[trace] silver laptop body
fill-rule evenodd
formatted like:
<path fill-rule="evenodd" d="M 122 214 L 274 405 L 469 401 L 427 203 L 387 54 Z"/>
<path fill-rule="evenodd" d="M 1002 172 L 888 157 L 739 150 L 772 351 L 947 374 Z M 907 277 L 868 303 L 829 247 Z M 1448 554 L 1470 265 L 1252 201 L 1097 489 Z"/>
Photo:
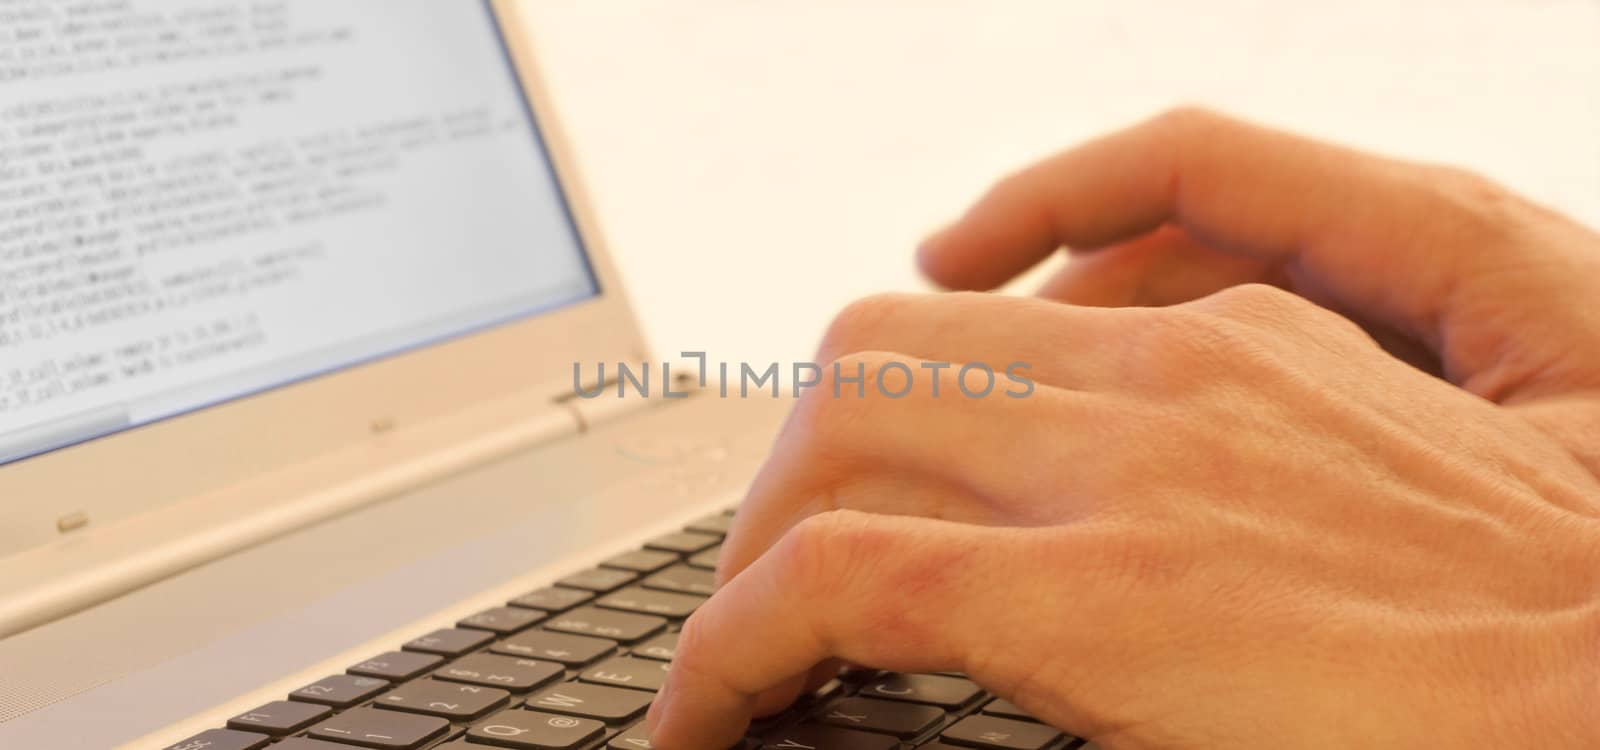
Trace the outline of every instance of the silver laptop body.
<path fill-rule="evenodd" d="M 21 5 L 0 48 L 0 648 L 0 748 L 161 748 L 319 678 L 737 502 L 790 399 L 696 393 L 654 364 L 651 396 L 614 383 L 617 365 L 650 358 L 575 174 L 513 1 L 282 0 L 268 3 L 139 1 Z"/>

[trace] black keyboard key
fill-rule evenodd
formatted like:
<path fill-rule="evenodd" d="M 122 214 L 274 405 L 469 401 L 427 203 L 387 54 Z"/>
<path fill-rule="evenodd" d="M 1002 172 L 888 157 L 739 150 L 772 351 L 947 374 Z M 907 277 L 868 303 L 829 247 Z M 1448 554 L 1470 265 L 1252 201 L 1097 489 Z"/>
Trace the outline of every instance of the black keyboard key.
<path fill-rule="evenodd" d="M 653 746 L 648 736 L 648 727 L 643 721 L 612 737 L 605 746 L 605 750 L 652 750 Z M 728 750 L 759 750 L 760 746 L 759 742 L 747 739 L 743 739 Z"/>
<path fill-rule="evenodd" d="M 663 629 L 668 621 L 660 617 L 607 610 L 586 606 L 551 618 L 543 627 L 551 630 L 604 638 L 625 642 L 633 642 L 650 636 Z"/>
<path fill-rule="evenodd" d="M 605 750 L 652 750 L 653 746 L 648 738 L 648 727 L 642 722 L 614 736 L 610 740 L 605 746 Z M 759 743 L 754 743 L 747 740 L 742 740 L 729 750 L 752 750 L 759 747 Z"/>
<path fill-rule="evenodd" d="M 645 548 L 667 551 L 682 554 L 691 554 L 700 552 L 720 543 L 722 539 L 716 535 L 687 531 L 680 531 L 663 535 L 646 543 Z"/>
<path fill-rule="evenodd" d="M 458 627 L 485 630 L 504 636 L 519 632 L 540 621 L 546 616 L 543 612 L 526 608 L 508 606 L 488 609 L 467 617 L 457 623 Z"/>
<path fill-rule="evenodd" d="M 1004 699 L 995 699 L 987 704 L 981 709 L 982 713 L 1010 719 L 1029 721 L 1038 721 L 1033 716 L 1011 702 Z"/>
<path fill-rule="evenodd" d="M 596 603 L 597 606 L 616 610 L 663 616 L 673 619 L 682 619 L 687 617 L 706 601 L 705 597 L 651 590 L 637 587 L 629 587 L 601 597 Z"/>
<path fill-rule="evenodd" d="M 362 702 L 384 690 L 390 683 L 385 680 L 354 675 L 332 675 L 292 692 L 289 697 L 293 700 L 320 704 L 340 708 L 346 707 Z"/>
<path fill-rule="evenodd" d="M 632 648 L 631 652 L 634 656 L 665 661 L 671 661 L 675 655 L 675 651 L 679 638 L 680 633 L 672 632 L 659 635 Z"/>
<path fill-rule="evenodd" d="M 433 673 L 436 679 L 501 688 L 516 693 L 526 692 L 556 679 L 564 674 L 564 668 L 558 664 L 527 659 L 489 654 L 473 654 L 457 660 Z"/>
<path fill-rule="evenodd" d="M 640 722 L 628 729 L 612 737 L 606 746 L 606 750 L 652 750 L 653 746 L 649 739 L 647 726 L 645 722 Z"/>
<path fill-rule="evenodd" d="M 708 534 L 725 536 L 731 529 L 734 520 L 733 516 L 721 513 L 717 513 L 700 519 L 688 525 L 685 530 Z"/>
<path fill-rule="evenodd" d="M 767 749 L 796 750 L 890 750 L 898 745 L 897 740 L 889 736 L 843 729 L 817 724 L 802 724 L 797 726 L 773 731 L 765 735 L 761 747 Z"/>
<path fill-rule="evenodd" d="M 763 735 L 774 729 L 792 723 L 796 716 L 790 708 L 778 713 L 762 717 L 753 717 L 746 730 L 747 734 L 756 735 Z"/>
<path fill-rule="evenodd" d="M 950 743 L 989 750 L 1042 750 L 1062 736 L 1060 732 L 1042 724 L 1018 721 L 991 716 L 975 715 L 960 720 L 942 733 L 943 739 Z"/>
<path fill-rule="evenodd" d="M 717 590 L 714 570 L 691 567 L 687 565 L 676 565 L 652 575 L 640 583 L 646 588 L 695 595 L 709 596 Z"/>
<path fill-rule="evenodd" d="M 314 738 L 386 750 L 409 750 L 445 734 L 449 728 L 449 722 L 441 718 L 378 710 L 366 706 L 346 711 L 313 727 L 307 735 Z"/>
<path fill-rule="evenodd" d="M 349 750 L 349 745 L 333 743 L 306 737 L 291 737 L 283 740 L 271 746 L 271 750 Z"/>
<path fill-rule="evenodd" d="M 694 555 L 688 558 L 688 564 L 693 567 L 714 571 L 718 565 L 722 548 L 720 544 L 716 546 Z"/>
<path fill-rule="evenodd" d="M 587 719 L 555 715 L 532 711 L 515 709 L 502 712 L 469 729 L 467 736 L 471 741 L 505 747 L 532 750 L 562 750 L 584 746 L 601 735 L 605 728 L 600 722 Z"/>
<path fill-rule="evenodd" d="M 812 709 L 842 694 L 843 685 L 838 679 L 833 679 L 810 694 L 803 694 L 786 710 L 763 717 L 757 717 L 752 720 L 747 731 L 748 735 L 764 735 L 775 729 L 789 724 L 812 713 Z"/>
<path fill-rule="evenodd" d="M 558 586 L 585 590 L 600 593 L 611 591 L 631 582 L 639 577 L 637 573 L 623 570 L 603 568 L 595 568 L 570 575 L 557 581 Z"/>
<path fill-rule="evenodd" d="M 210 729 L 167 747 L 163 750 L 255 750 L 266 747 L 270 739 L 267 735 L 251 732 L 246 732 L 228 729 Z"/>
<path fill-rule="evenodd" d="M 816 707 L 840 694 L 840 682 L 831 679 L 828 685 L 814 693 L 801 695 L 790 707 L 777 713 L 753 718 L 746 731 L 747 736 L 756 737 L 764 735 L 780 727 L 787 726 L 810 715 Z M 760 748 L 760 742 L 755 740 L 752 747 Z"/>
<path fill-rule="evenodd" d="M 946 718 L 945 712 L 937 707 L 856 697 L 842 699 L 831 704 L 816 714 L 816 720 L 830 725 L 894 735 L 901 738 L 913 738 L 933 728 Z"/>
<path fill-rule="evenodd" d="M 332 713 L 332 709 L 321 705 L 291 701 L 273 701 L 229 719 L 227 723 L 228 728 L 243 731 L 264 733 L 275 736 L 287 735 L 299 731 Z"/>
<path fill-rule="evenodd" d="M 656 550 L 635 550 L 617 555 L 601 563 L 602 567 L 622 569 L 638 573 L 650 573 L 661 569 L 678 561 L 681 557 L 674 553 Z"/>
<path fill-rule="evenodd" d="M 671 664 L 659 661 L 627 657 L 617 657 L 600 663 L 582 673 L 579 678 L 586 682 L 652 691 L 658 691 L 664 682 Z"/>
<path fill-rule="evenodd" d="M 610 724 L 619 724 L 638 718 L 644 713 L 653 697 L 652 693 L 583 683 L 564 683 L 543 690 L 530 696 L 525 703 L 526 708 L 594 719 Z"/>
<path fill-rule="evenodd" d="M 848 684 L 863 685 L 877 678 L 884 673 L 878 670 L 859 667 L 847 664 L 837 676 Z"/>
<path fill-rule="evenodd" d="M 810 694 L 800 696 L 799 702 L 808 705 L 815 705 L 825 702 L 841 695 L 844 691 L 844 685 L 839 679 L 835 678 L 825 683 Z"/>
<path fill-rule="evenodd" d="M 536 609 L 551 613 L 567 610 L 594 598 L 594 593 L 576 589 L 552 587 L 547 587 L 526 593 L 508 602 L 512 606 Z"/>
<path fill-rule="evenodd" d="M 509 701 L 509 692 L 499 688 L 431 680 L 418 680 L 399 687 L 378 697 L 374 702 L 375 707 L 436 716 L 455 722 L 471 720 L 503 706 Z"/>
<path fill-rule="evenodd" d="M 458 628 L 446 628 L 424 635 L 404 644 L 402 648 L 407 651 L 430 653 L 446 656 L 457 656 L 475 650 L 493 639 L 493 634 L 478 630 Z"/>
<path fill-rule="evenodd" d="M 493 653 L 553 661 L 569 666 L 580 666 L 613 652 L 617 643 L 605 639 L 551 632 L 542 630 L 526 632 L 494 644 L 490 649 Z"/>
<path fill-rule="evenodd" d="M 347 672 L 351 674 L 379 678 L 396 682 L 410 679 L 435 667 L 444 661 L 444 657 L 433 654 L 397 651 L 382 654 L 350 667 Z"/>
<path fill-rule="evenodd" d="M 962 706 L 980 694 L 981 690 L 969 680 L 946 676 L 915 674 L 887 674 L 866 685 L 861 692 L 861 696 L 893 700 L 929 704 L 950 708 Z"/>

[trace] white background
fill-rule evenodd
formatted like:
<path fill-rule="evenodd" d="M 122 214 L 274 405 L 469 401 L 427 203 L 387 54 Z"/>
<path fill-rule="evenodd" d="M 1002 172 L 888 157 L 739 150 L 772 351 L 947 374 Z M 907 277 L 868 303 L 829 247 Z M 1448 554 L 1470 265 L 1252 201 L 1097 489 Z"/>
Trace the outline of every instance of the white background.
<path fill-rule="evenodd" d="M 1467 165 L 1593 224 L 1600 224 L 1600 0 L 1462 1 L 1334 0 L 1227 0 L 1218 2 L 949 0 L 523 0 L 531 11 L 532 35 L 625 279 L 658 354 L 707 349 L 714 360 L 804 358 L 837 307 L 874 290 L 919 288 L 909 254 L 919 238 L 957 213 L 994 178 L 1049 152 L 1180 103 L 1197 103 L 1386 153 Z"/>

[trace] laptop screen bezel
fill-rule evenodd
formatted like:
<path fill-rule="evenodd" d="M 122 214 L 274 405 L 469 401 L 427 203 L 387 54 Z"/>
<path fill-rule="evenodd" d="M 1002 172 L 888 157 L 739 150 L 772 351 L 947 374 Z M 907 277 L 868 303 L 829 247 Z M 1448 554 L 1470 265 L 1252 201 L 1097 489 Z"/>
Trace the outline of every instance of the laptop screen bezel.
<path fill-rule="evenodd" d="M 576 179 L 574 160 L 535 62 L 530 36 L 514 0 L 489 0 L 499 32 L 537 125 L 600 291 L 595 297 L 542 314 L 0 466 L 0 524 L 19 534 L 55 533 L 56 520 L 79 512 L 95 522 L 113 522 L 301 464 L 323 455 L 379 439 L 375 424 L 399 429 L 532 390 L 557 395 L 569 384 L 572 362 L 645 358 L 646 347 L 586 195 Z M 0 557 L 19 551 L 0 538 Z"/>

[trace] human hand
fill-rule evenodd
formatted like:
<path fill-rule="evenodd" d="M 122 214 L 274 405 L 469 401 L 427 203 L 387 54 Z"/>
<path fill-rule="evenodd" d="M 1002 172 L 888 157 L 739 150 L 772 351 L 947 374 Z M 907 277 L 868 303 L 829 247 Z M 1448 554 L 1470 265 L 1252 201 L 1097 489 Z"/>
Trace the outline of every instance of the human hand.
<path fill-rule="evenodd" d="M 1600 737 L 1591 709 L 1600 695 L 1600 487 L 1581 439 L 1600 367 L 1592 358 L 1600 328 L 1586 301 L 1600 298 L 1592 234 L 1509 198 L 1459 197 L 1429 170 L 1357 156 L 1201 115 L 1182 114 L 1109 138 L 1009 180 L 924 253 L 925 268 L 953 286 L 995 285 L 1060 242 L 1099 246 L 1176 222 L 1147 243 L 1183 240 L 1181 261 L 1201 271 L 1162 275 L 1124 260 L 1069 272 L 1051 291 L 1072 301 L 1130 277 L 1141 295 L 1209 273 L 1215 281 L 1160 299 L 1121 299 L 1174 307 L 1099 309 L 982 295 L 876 298 L 848 309 L 829 334 L 823 356 L 876 372 L 884 361 L 1029 362 L 1037 388 L 1028 399 L 934 397 L 925 378 L 904 399 L 835 397 L 825 384 L 804 397 L 752 490 L 724 552 L 724 588 L 687 623 L 670 680 L 651 715 L 656 746 L 666 750 L 730 746 L 749 717 L 792 700 L 816 666 L 834 658 L 900 671 L 961 670 L 1047 721 L 1111 747 L 1594 746 Z M 1436 349 L 1445 373 L 1478 396 L 1397 361 L 1348 320 L 1280 290 L 1248 285 L 1183 302 L 1244 280 L 1276 279 Z M 1121 244 L 1099 252 L 1106 258 L 1140 255 Z"/>
<path fill-rule="evenodd" d="M 1385 159 L 1238 122 L 1202 110 L 1182 109 L 1048 159 L 999 182 L 962 219 L 923 243 L 918 256 L 927 275 L 951 289 L 989 289 L 1002 284 L 1065 246 L 1077 251 L 1069 265 L 1043 285 L 1041 296 L 1074 304 L 1101 306 L 1171 306 L 1245 283 L 1271 283 L 1354 319 L 1393 354 L 1513 410 L 1562 442 L 1596 474 L 1600 472 L 1600 234 L 1459 169 Z"/>

